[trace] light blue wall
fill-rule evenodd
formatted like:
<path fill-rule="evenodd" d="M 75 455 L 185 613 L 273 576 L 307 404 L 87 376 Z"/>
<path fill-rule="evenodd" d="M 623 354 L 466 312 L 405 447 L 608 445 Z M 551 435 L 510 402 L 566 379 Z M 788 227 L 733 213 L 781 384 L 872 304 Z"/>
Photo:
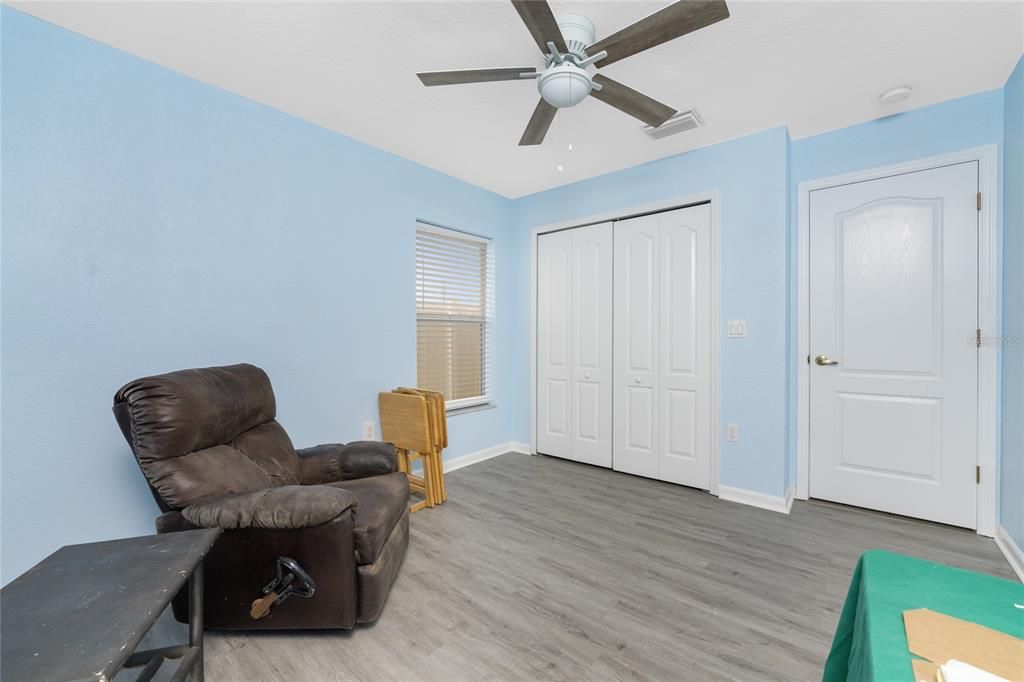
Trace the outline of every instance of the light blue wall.
<path fill-rule="evenodd" d="M 1003 335 L 1006 341 L 1003 345 L 1002 366 L 1002 410 L 1000 522 L 1019 547 L 1024 547 L 1024 58 L 1021 58 L 1005 87 L 1004 98 L 1004 122 L 1005 126 L 1004 157 L 1003 284 Z"/>
<path fill-rule="evenodd" d="M 960 98 L 811 137 L 795 140 L 792 144 L 792 181 L 794 196 L 800 182 L 984 145 L 1001 143 L 1003 134 L 1002 88 Z"/>
<path fill-rule="evenodd" d="M 787 387 L 786 400 L 788 413 L 787 426 L 785 477 L 786 485 L 793 488 L 794 494 L 797 475 L 795 458 L 797 429 L 796 399 L 798 388 L 797 360 L 795 355 L 798 344 L 798 309 L 794 304 L 796 297 L 798 272 L 796 231 L 790 229 L 787 247 L 787 275 L 789 304 L 787 308 L 786 344 L 787 348 Z M 792 142 L 787 129 L 786 162 L 787 187 L 789 187 L 792 174 Z M 787 191 L 787 224 L 792 226 L 796 210 L 795 198 L 791 191 Z"/>
<path fill-rule="evenodd" d="M 791 150 L 791 201 L 794 208 L 792 219 L 793 241 L 791 245 L 791 259 L 796 260 L 797 194 L 800 182 L 992 144 L 1002 145 L 1003 135 L 1003 94 L 1001 89 L 952 100 L 854 126 L 794 141 Z M 795 438 L 791 444 L 789 471 L 793 482 L 796 476 Z M 791 309 L 798 310 L 795 267 L 791 291 Z M 791 398 L 792 429 L 795 428 L 796 403 L 794 394 Z M 792 348 L 796 349 L 797 336 L 795 326 L 791 331 Z"/>
<path fill-rule="evenodd" d="M 722 484 L 780 496 L 796 479 L 796 411 L 797 279 L 796 256 L 797 191 L 799 182 L 989 144 L 1003 144 L 1003 92 L 1000 88 L 851 127 L 791 142 L 784 128 L 757 134 L 519 199 L 515 203 L 516 220 L 521 229 L 711 189 L 722 190 L 722 321 L 748 318 L 750 339 L 722 341 L 721 422 L 741 424 L 741 443 L 722 442 Z"/>
<path fill-rule="evenodd" d="M 0 279 L 0 369 L 2 579 L 4 583 L 61 544 L 151 532 L 155 507 L 109 412 L 113 390 L 135 376 L 183 367 L 249 361 L 267 368 L 275 384 L 281 421 L 300 445 L 358 438 L 361 422 L 375 418 L 376 391 L 414 382 L 413 223 L 418 217 L 493 236 L 497 255 L 497 409 L 452 418 L 450 457 L 528 436 L 529 230 L 534 226 L 718 189 L 721 199 L 721 422 L 741 425 L 740 443 L 722 442 L 721 484 L 780 496 L 795 478 L 796 190 L 801 181 L 972 147 L 1005 141 L 1004 335 L 1024 334 L 1024 75 L 1019 64 L 1005 91 L 991 91 L 791 143 L 785 128 L 771 130 L 511 201 L 5 8 L 0 9 L 2 108 Z M 1024 545 L 1024 346 L 1007 346 L 1003 362 L 1002 523 Z M 727 339 L 723 329 L 729 319 L 746 319 L 749 338 Z"/>
<path fill-rule="evenodd" d="M 2 306 L 2 576 L 5 583 L 62 544 L 149 533 L 157 510 L 110 413 L 112 394 L 125 380 L 178 368 L 248 361 L 266 368 L 275 385 L 280 419 L 298 445 L 359 439 L 361 422 L 376 418 L 376 392 L 415 381 L 414 224 L 417 217 L 493 236 L 497 261 L 497 408 L 452 418 L 450 457 L 511 440 L 527 441 L 528 404 L 522 322 L 527 316 L 526 236 L 512 228 L 509 200 L 3 7 L 2 12 Z"/>
<path fill-rule="evenodd" d="M 521 198 L 514 203 L 515 222 L 524 233 L 537 226 L 712 190 L 720 191 L 721 249 L 721 372 L 720 415 L 722 424 L 735 423 L 740 426 L 740 443 L 728 443 L 720 433 L 721 451 L 720 483 L 779 496 L 785 492 L 787 433 L 787 293 L 788 289 L 787 130 L 779 128 Z M 747 320 L 748 339 L 726 339 L 725 325 L 729 319 Z"/>

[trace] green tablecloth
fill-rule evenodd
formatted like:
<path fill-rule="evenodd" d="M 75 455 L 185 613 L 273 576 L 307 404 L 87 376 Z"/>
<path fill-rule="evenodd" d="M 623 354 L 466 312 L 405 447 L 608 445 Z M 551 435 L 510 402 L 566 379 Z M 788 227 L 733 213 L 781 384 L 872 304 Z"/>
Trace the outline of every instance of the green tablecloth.
<path fill-rule="evenodd" d="M 926 608 L 1007 633 L 1024 639 L 1024 609 L 1015 608 L 1015 604 L 1024 605 L 1024 584 L 883 551 L 867 551 L 861 558 L 855 570 L 822 677 L 825 682 L 912 681 L 913 675 L 902 615 L 906 609 Z"/>

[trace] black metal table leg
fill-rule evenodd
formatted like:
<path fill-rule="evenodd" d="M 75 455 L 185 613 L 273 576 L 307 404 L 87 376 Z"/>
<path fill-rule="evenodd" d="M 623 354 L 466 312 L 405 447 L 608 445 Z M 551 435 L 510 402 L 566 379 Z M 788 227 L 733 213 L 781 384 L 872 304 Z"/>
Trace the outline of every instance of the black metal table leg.
<path fill-rule="evenodd" d="M 204 624 L 203 619 L 204 571 L 204 563 L 200 562 L 195 568 L 189 579 L 188 587 L 189 601 L 189 645 L 198 649 L 198 659 L 193 667 L 191 676 L 192 682 L 204 682 L 204 660 L 203 637 Z"/>

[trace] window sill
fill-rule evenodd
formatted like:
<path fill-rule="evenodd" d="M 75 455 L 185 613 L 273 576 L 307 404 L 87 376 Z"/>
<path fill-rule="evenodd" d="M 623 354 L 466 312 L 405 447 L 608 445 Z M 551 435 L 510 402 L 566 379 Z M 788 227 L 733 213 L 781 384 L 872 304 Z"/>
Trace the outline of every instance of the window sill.
<path fill-rule="evenodd" d="M 446 409 L 446 416 L 451 417 L 486 410 L 493 409 L 497 407 L 496 403 L 492 402 L 486 402 L 477 404 L 460 406 Z"/>

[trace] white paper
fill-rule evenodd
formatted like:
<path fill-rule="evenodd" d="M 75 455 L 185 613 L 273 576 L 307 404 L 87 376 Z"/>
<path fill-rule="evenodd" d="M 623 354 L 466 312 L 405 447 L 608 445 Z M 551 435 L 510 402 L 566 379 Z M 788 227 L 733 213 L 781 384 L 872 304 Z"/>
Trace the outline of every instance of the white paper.
<path fill-rule="evenodd" d="M 946 682 L 1010 682 L 1004 678 L 975 667 L 969 664 L 953 659 L 940 666 L 941 675 Z"/>

